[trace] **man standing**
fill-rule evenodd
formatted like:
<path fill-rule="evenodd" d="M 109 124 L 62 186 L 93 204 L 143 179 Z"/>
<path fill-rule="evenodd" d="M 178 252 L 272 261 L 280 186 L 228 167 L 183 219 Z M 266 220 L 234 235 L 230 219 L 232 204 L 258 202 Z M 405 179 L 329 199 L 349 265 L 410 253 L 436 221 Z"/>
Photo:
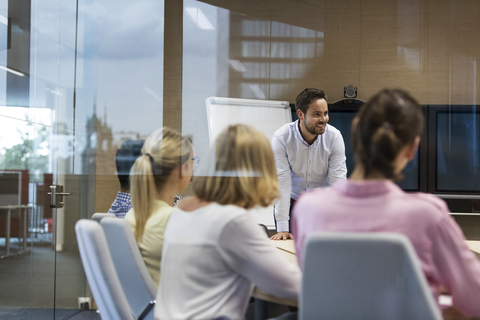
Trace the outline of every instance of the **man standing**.
<path fill-rule="evenodd" d="M 276 131 L 272 140 L 272 145 L 280 188 L 281 198 L 275 205 L 275 220 L 277 233 L 270 239 L 279 240 L 293 239 L 290 229 L 290 215 L 292 206 L 301 193 L 307 190 L 320 187 L 327 187 L 331 185 L 338 179 L 346 179 L 347 172 L 344 141 L 340 131 L 327 123 L 329 119 L 328 106 L 325 93 L 320 89 L 307 88 L 297 96 L 295 104 L 296 110 L 299 120 L 286 124 Z"/>

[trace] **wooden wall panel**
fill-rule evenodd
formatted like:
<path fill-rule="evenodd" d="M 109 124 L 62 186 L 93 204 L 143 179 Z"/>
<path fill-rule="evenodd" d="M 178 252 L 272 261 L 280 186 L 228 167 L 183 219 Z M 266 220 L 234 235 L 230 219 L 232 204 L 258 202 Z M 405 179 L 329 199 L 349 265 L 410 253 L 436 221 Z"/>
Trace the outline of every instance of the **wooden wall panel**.
<path fill-rule="evenodd" d="M 248 87 L 256 84 L 263 89 L 267 99 L 293 101 L 298 93 L 306 87 L 316 87 L 324 89 L 330 101 L 343 98 L 343 87 L 349 85 L 358 86 L 358 98 L 365 100 L 384 87 L 398 87 L 408 90 L 423 104 L 462 104 L 479 103 L 480 99 L 478 62 L 480 58 L 480 2 L 471 0 L 341 0 L 287 0 L 279 1 L 271 0 L 259 1 L 255 0 L 235 1 L 207 0 L 201 2 L 218 7 L 217 25 L 214 31 L 218 37 L 216 78 L 199 73 L 187 72 L 198 84 L 209 80 L 217 84 L 217 95 L 239 98 L 257 98 Z M 163 114 L 163 124 L 182 132 L 182 115 L 183 58 L 183 1 L 165 0 L 165 12 Z M 106 211 L 119 187 L 114 173 L 99 168 L 111 168 L 113 158 L 97 156 L 97 180 L 96 211 Z M 267 25 L 266 35 L 246 37 L 242 35 L 242 19 L 259 21 Z M 275 24 L 315 32 L 316 38 L 271 35 Z M 244 41 L 253 41 L 266 48 L 266 56 L 245 56 Z M 241 73 L 229 66 L 228 60 L 238 60 L 244 64 L 246 71 Z M 196 87 L 187 89 L 191 93 L 199 92 L 198 109 L 204 108 L 202 91 Z M 309 46 L 311 40 L 315 49 L 313 55 L 297 56 Z"/>
<path fill-rule="evenodd" d="M 165 13 L 164 17 L 165 21 L 164 35 L 164 71 L 163 126 L 167 126 L 181 132 L 182 130 L 182 79 L 183 61 L 182 57 L 183 53 L 183 1 L 173 0 L 165 0 Z"/>
<path fill-rule="evenodd" d="M 401 87 L 411 92 L 422 104 L 465 103 L 477 103 L 480 97 L 476 85 L 478 70 L 474 65 L 480 58 L 480 4 L 476 1 L 442 0 L 420 0 L 416 1 L 398 0 L 379 1 L 375 0 L 323 1 L 282 1 L 281 5 L 271 1 L 228 2 L 213 0 L 201 1 L 230 10 L 230 19 L 239 19 L 243 13 L 246 19 L 277 22 L 297 27 L 323 32 L 323 50 L 317 50 L 314 59 L 304 59 L 304 72 L 300 78 L 290 78 L 287 73 L 282 81 L 278 82 L 278 77 L 260 80 L 259 84 L 269 83 L 268 99 L 293 101 L 297 93 L 305 87 L 319 87 L 325 90 L 330 100 L 343 98 L 343 87 L 350 84 L 358 87 L 359 98 L 366 100 L 380 89 L 386 87 Z M 231 23 L 230 38 L 229 57 L 242 61 L 241 36 L 240 24 Z M 242 96 L 241 85 L 253 81 L 230 69 L 229 86 L 229 97 L 256 98 L 252 96 Z M 278 41 L 273 36 L 254 40 L 269 45 Z M 267 64 L 276 62 L 273 56 L 262 60 Z M 299 62 L 286 59 L 281 62 L 286 64 Z M 294 43 L 297 39 L 284 39 L 286 43 Z"/>

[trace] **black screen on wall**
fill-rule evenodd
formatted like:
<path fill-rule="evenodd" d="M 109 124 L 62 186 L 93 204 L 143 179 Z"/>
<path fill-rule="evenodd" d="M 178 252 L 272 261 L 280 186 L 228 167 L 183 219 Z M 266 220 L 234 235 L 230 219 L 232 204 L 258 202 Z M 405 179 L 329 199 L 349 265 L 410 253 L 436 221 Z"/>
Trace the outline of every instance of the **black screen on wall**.
<path fill-rule="evenodd" d="M 351 137 L 351 124 L 357 112 L 352 111 L 339 111 L 329 110 L 330 117 L 329 124 L 330 124 L 339 130 L 342 134 L 345 144 L 345 152 L 347 159 L 347 177 L 351 174 L 354 168 L 354 158 Z M 394 182 L 406 191 L 419 191 L 419 176 L 418 153 L 414 160 L 408 163 L 403 171 L 404 179 Z"/>
<path fill-rule="evenodd" d="M 452 106 L 441 110 L 437 110 L 435 114 L 435 126 L 436 150 L 435 154 L 436 166 L 436 191 L 443 192 L 480 192 L 480 113 L 476 106 Z"/>

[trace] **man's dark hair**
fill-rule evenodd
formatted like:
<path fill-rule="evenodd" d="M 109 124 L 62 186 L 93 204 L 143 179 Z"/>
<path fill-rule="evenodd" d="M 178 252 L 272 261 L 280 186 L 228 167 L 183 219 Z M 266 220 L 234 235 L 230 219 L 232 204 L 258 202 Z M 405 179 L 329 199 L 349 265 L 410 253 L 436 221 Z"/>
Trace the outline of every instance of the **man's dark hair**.
<path fill-rule="evenodd" d="M 144 140 L 130 140 L 122 143 L 120 147 L 117 151 L 115 158 L 117 171 L 117 175 L 120 182 L 121 191 L 125 192 L 130 190 L 130 182 L 129 184 L 130 171 L 135 161 L 141 154 L 141 150 L 144 144 Z"/>
<path fill-rule="evenodd" d="M 312 88 L 305 88 L 296 98 L 295 104 L 296 110 L 301 110 L 305 115 L 310 105 L 314 100 L 320 99 L 324 99 L 327 100 L 326 94 L 325 94 L 323 90 Z"/>

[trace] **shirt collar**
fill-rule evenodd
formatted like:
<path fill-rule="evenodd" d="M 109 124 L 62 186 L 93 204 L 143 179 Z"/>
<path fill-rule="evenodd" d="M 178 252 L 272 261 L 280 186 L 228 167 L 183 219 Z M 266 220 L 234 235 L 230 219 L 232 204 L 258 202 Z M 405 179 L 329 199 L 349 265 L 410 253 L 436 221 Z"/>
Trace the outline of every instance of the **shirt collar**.
<path fill-rule="evenodd" d="M 166 206 L 171 207 L 172 207 L 173 204 L 169 204 L 162 200 L 155 199 L 154 201 L 154 205 L 158 208 Z"/>
<path fill-rule="evenodd" d="M 294 122 L 294 129 L 295 135 L 300 142 L 301 142 L 306 146 L 310 147 L 312 146 L 316 146 L 321 138 L 322 135 L 317 135 L 317 137 L 314 142 L 310 145 L 305 141 L 299 129 L 300 120 L 299 119 Z M 327 129 L 327 124 L 325 130 L 326 131 L 322 134 L 325 134 Z"/>
<path fill-rule="evenodd" d="M 364 180 L 360 181 L 348 180 L 339 180 L 334 184 L 332 188 L 337 191 L 347 196 L 354 197 L 364 197 L 375 196 L 384 194 L 392 192 L 403 192 L 395 183 L 387 179 L 381 180 Z"/>
<path fill-rule="evenodd" d="M 118 191 L 120 192 L 117 192 L 117 199 L 120 201 L 127 201 L 127 202 L 131 201 L 131 197 L 130 193 L 126 193 L 122 192 Z"/>

